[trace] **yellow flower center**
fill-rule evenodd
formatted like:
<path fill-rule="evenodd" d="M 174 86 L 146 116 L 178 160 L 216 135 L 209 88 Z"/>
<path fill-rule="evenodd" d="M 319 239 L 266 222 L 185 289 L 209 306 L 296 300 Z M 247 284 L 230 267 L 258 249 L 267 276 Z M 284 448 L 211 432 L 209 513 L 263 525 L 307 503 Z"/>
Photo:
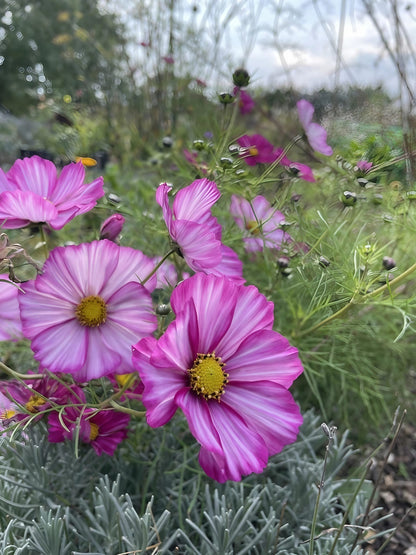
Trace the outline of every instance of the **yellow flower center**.
<path fill-rule="evenodd" d="M 39 407 L 45 404 L 47 402 L 43 398 L 36 394 L 35 394 L 30 397 L 28 401 L 25 405 L 25 408 L 31 413 L 36 413 L 37 411 L 37 407 Z"/>
<path fill-rule="evenodd" d="M 120 387 L 124 387 L 125 385 L 132 375 L 132 373 L 128 373 L 124 374 L 119 374 L 115 376 L 115 378 L 117 382 Z M 133 378 L 130 385 L 134 382 Z"/>
<path fill-rule="evenodd" d="M 199 395 L 203 396 L 206 400 L 213 399 L 219 401 L 225 390 L 225 386 L 228 382 L 228 375 L 223 369 L 225 365 L 220 358 L 215 356 L 215 352 L 211 354 L 198 354 L 194 362 L 192 367 L 189 371 L 190 381 L 190 386 L 193 391 Z"/>
<path fill-rule="evenodd" d="M 75 313 L 78 320 L 81 325 L 91 327 L 96 327 L 102 324 L 106 321 L 107 309 L 105 301 L 100 296 L 89 296 L 84 298 L 83 298 L 76 308 Z"/>
<path fill-rule="evenodd" d="M 93 441 L 98 437 L 99 433 L 99 428 L 97 424 L 93 422 L 89 421 L 90 427 L 90 441 Z"/>
<path fill-rule="evenodd" d="M 248 150 L 250 156 L 257 156 L 259 153 L 258 149 L 255 147 L 250 147 Z"/>
<path fill-rule="evenodd" d="M 253 235 L 260 235 L 260 228 L 258 222 L 254 220 L 253 220 L 246 222 L 246 226 L 245 224 L 246 230 L 247 230 Z"/>
<path fill-rule="evenodd" d="M 11 418 L 17 414 L 13 409 L 7 409 L 5 410 L 0 415 L 0 420 L 7 420 Z"/>

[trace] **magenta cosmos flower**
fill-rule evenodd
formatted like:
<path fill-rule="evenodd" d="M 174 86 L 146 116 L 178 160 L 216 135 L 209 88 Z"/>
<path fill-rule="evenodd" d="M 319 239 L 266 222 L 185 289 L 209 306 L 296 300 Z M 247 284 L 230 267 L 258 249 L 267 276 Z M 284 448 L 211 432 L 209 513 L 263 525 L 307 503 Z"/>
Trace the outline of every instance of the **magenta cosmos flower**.
<path fill-rule="evenodd" d="M 313 105 L 303 98 L 297 102 L 297 105 L 299 119 L 303 127 L 310 146 L 316 151 L 328 156 L 332 155 L 333 150 L 327 143 L 327 132 L 323 127 L 316 123 L 312 122 L 312 120 L 314 109 Z"/>
<path fill-rule="evenodd" d="M 277 155 L 274 147 L 266 138 L 259 134 L 255 134 L 253 135 L 244 135 L 237 139 L 237 143 L 241 146 L 243 150 L 241 154 L 247 164 L 251 166 L 261 163 L 271 163 L 275 161 L 277 157 Z"/>
<path fill-rule="evenodd" d="M 85 403 L 85 395 L 82 389 L 78 386 L 74 384 L 63 384 L 52 377 L 45 374 L 41 379 L 23 381 L 9 380 L 0 382 L 0 392 L 5 394 L 16 403 L 15 410 L 15 420 L 23 420 L 27 418 L 28 413 L 33 414 L 39 413 L 39 419 L 43 412 L 55 405 L 63 405 L 71 403 Z"/>
<path fill-rule="evenodd" d="M 361 172 L 366 173 L 372 168 L 373 164 L 373 163 L 366 160 L 359 160 L 356 164 L 356 168 L 361 171 Z"/>
<path fill-rule="evenodd" d="M 53 412 L 49 414 L 48 421 L 48 440 L 53 443 L 62 442 L 68 439 L 73 439 L 77 434 L 82 442 L 91 445 L 99 456 L 105 453 L 109 455 L 113 455 L 119 443 L 127 437 L 128 425 L 130 419 L 130 415 L 111 410 L 103 410 L 99 411 L 90 408 L 70 407 L 66 407 L 62 413 Z M 65 423 L 65 428 L 61 423 Z"/>
<path fill-rule="evenodd" d="M 156 285 L 156 276 L 152 277 L 144 286 L 140 283 L 154 268 L 152 262 L 141 252 L 128 247 L 120 247 L 107 239 L 77 246 L 59 247 L 53 250 L 45 263 L 43 274 L 22 286 L 24 291 L 19 296 L 22 324 L 25 336 L 30 339 L 35 358 L 39 361 L 41 368 L 54 372 L 70 373 L 79 381 L 88 380 L 114 373 L 128 373 L 132 371 L 131 360 L 131 345 L 141 338 L 153 332 L 157 324 L 153 311 L 150 293 Z"/>
<path fill-rule="evenodd" d="M 7 274 L 0 274 L 0 341 L 10 340 L 14 341 L 23 338 L 19 308 L 18 295 L 18 288 L 15 283 L 10 282 Z"/>
<path fill-rule="evenodd" d="M 185 415 L 192 433 L 201 446 L 199 461 L 205 472 L 216 481 L 240 480 L 243 475 L 262 472 L 270 456 L 281 451 L 284 446 L 295 440 L 302 420 L 299 409 L 288 390 L 293 381 L 303 370 L 296 348 L 292 347 L 285 338 L 273 330 L 273 305 L 253 286 L 238 285 L 225 278 L 197 274 L 183 282 L 175 289 L 171 298 L 171 304 L 176 317 L 159 340 L 148 336 L 133 347 L 133 361 L 144 383 L 143 402 L 147 411 L 147 421 L 151 427 L 162 426 L 170 420 L 179 407 Z"/>
<path fill-rule="evenodd" d="M 238 97 L 238 103 L 240 114 L 244 115 L 250 113 L 254 109 L 255 103 L 251 95 L 239 87 L 235 87 L 233 91 L 234 96 Z"/>
<path fill-rule="evenodd" d="M 84 184 L 85 170 L 82 162 L 72 163 L 64 167 L 58 178 L 55 166 L 52 162 L 36 156 L 17 160 L 6 174 L 0 169 L 0 227 L 7 229 L 21 228 L 32 223 L 47 223 L 52 229 L 61 229 L 65 224 L 76 216 L 91 210 L 95 205 L 97 200 L 104 195 L 103 184 L 103 178 L 99 177 L 89 184 Z"/>
<path fill-rule="evenodd" d="M 288 233 L 284 232 L 281 227 L 285 220 L 284 215 L 279 211 L 272 207 L 267 199 L 260 195 L 254 198 L 251 203 L 244 198 L 236 195 L 232 195 L 231 200 L 230 211 L 236 223 L 244 232 L 247 236 L 243 238 L 245 245 L 246 251 L 262 251 L 264 247 L 271 248 L 280 249 L 283 243 L 293 240 Z"/>
<path fill-rule="evenodd" d="M 196 272 L 200 271 L 215 275 L 224 275 L 237 282 L 244 282 L 242 275 L 242 264 L 237 255 L 232 249 L 222 244 L 221 239 L 222 231 L 221 226 L 211 212 L 211 208 L 220 197 L 220 193 L 215 183 L 204 178 L 196 180 L 190 185 L 178 191 L 175 196 L 171 208 L 169 204 L 169 193 L 172 187 L 164 183 L 159 186 L 156 193 L 156 200 L 162 208 L 165 221 L 172 241 L 190 268 Z"/>

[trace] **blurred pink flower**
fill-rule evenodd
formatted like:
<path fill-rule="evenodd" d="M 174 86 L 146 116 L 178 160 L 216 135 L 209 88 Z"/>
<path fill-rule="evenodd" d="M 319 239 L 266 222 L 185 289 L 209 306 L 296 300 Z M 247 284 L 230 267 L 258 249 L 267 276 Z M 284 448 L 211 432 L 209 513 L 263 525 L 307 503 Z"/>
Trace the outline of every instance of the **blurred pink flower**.
<path fill-rule="evenodd" d="M 332 155 L 333 150 L 327 143 L 327 133 L 325 129 L 317 123 L 313 123 L 312 120 L 314 109 L 313 105 L 303 98 L 297 102 L 298 115 L 305 132 L 306 136 L 311 147 L 316 151 L 328 156 Z"/>
<path fill-rule="evenodd" d="M 198 153 L 196 152 L 190 151 L 187 149 L 183 149 L 183 153 L 186 160 L 197 169 L 204 175 L 207 173 L 208 166 L 207 166 L 206 162 L 201 161 L 200 163 L 198 160 Z"/>
<path fill-rule="evenodd" d="M 116 243 L 118 238 L 122 230 L 125 222 L 125 218 L 123 215 L 116 213 L 118 214 L 113 214 L 103 222 L 100 228 L 100 239 L 108 239 Z"/>
<path fill-rule="evenodd" d="M 0 341 L 4 341 L 8 340 L 15 341 L 23 338 L 22 327 L 20 316 L 18 297 L 18 287 L 13 283 L 9 281 L 8 274 L 0 274 Z"/>
<path fill-rule="evenodd" d="M 98 410 L 90 408 L 82 409 L 78 407 L 66 407 L 63 412 L 59 414 L 55 411 L 50 413 L 48 419 L 48 441 L 55 443 L 62 442 L 68 439 L 72 439 L 77 435 L 83 443 L 91 444 L 98 456 L 104 454 L 113 455 L 119 443 L 127 437 L 128 425 L 130 418 L 128 414 L 118 412 L 114 410 Z M 65 426 L 62 425 L 61 418 Z"/>
<path fill-rule="evenodd" d="M 282 166 L 287 167 L 294 173 L 296 177 L 300 178 L 309 182 L 314 182 L 316 181 L 313 175 L 312 169 L 308 166 L 304 164 L 298 162 L 294 162 L 288 159 L 287 156 L 283 155 L 284 149 L 282 148 L 278 148 L 275 150 L 276 154 L 276 158 L 280 158 L 279 162 Z"/>
<path fill-rule="evenodd" d="M 283 243 L 292 241 L 290 235 L 282 230 L 281 226 L 285 219 L 283 214 L 279 211 L 272 207 L 267 199 L 260 195 L 256 196 L 251 202 L 240 196 L 232 195 L 231 200 L 230 211 L 236 223 L 247 235 L 243 239 L 246 250 L 250 252 L 257 251 L 262 251 L 264 247 L 274 249 L 281 249 Z"/>
<path fill-rule="evenodd" d="M 372 168 L 373 164 L 374 163 L 365 160 L 361 160 L 356 163 L 356 167 L 361 171 L 365 173 L 366 173 Z"/>
<path fill-rule="evenodd" d="M 58 178 L 56 168 L 53 163 L 38 156 L 16 160 L 6 175 L 0 168 L 0 227 L 7 229 L 21 228 L 32 223 L 47 223 L 52 229 L 61 229 L 65 224 L 76 216 L 91 210 L 96 204 L 97 200 L 104 195 L 103 184 L 103 178 L 99 177 L 89 184 L 84 184 L 85 170 L 82 162 L 68 164 L 62 170 Z"/>
<path fill-rule="evenodd" d="M 21 286 L 25 293 L 19 295 L 22 325 L 25 336 L 30 339 L 35 359 L 39 361 L 41 368 L 55 373 L 60 372 L 71 373 L 77 381 L 89 380 L 114 373 L 131 373 L 131 345 L 141 338 L 152 333 L 156 329 L 157 323 L 153 310 L 150 292 L 156 287 L 156 277 L 152 276 L 143 287 L 140 282 L 146 278 L 154 268 L 153 263 L 140 251 L 127 247 L 121 247 L 107 240 L 101 240 L 74 246 L 60 247 L 53 249 L 45 263 L 43 274 Z"/>
<path fill-rule="evenodd" d="M 238 103 L 240 112 L 243 115 L 250 113 L 254 109 L 255 103 L 249 93 L 239 87 L 235 87 L 233 93 L 238 99 Z"/>
<path fill-rule="evenodd" d="M 174 64 L 174 58 L 171 56 L 162 56 L 162 60 L 164 60 L 167 64 L 171 65 Z"/>
<path fill-rule="evenodd" d="M 220 193 L 215 183 L 204 178 L 196 180 L 189 186 L 179 190 L 176 194 L 171 208 L 169 204 L 169 193 L 172 187 L 164 183 L 159 186 L 156 193 L 156 199 L 163 211 L 163 216 L 172 240 L 190 268 L 196 272 L 200 271 L 216 275 L 224 275 L 239 282 L 243 282 L 242 273 L 242 264 L 233 250 L 221 243 L 222 229 L 216 218 L 211 214 L 211 208 L 220 197 Z"/>
<path fill-rule="evenodd" d="M 133 346 L 133 361 L 144 383 L 143 401 L 148 424 L 153 427 L 162 426 L 170 420 L 179 407 L 184 413 L 192 433 L 201 446 L 199 461 L 207 475 L 220 482 L 228 480 L 241 480 L 242 476 L 263 471 L 270 456 L 280 452 L 285 445 L 295 441 L 302 419 L 299 409 L 288 390 L 293 381 L 303 370 L 297 351 L 286 339 L 272 329 L 274 306 L 253 286 L 238 285 L 225 278 L 197 274 L 179 285 L 172 294 L 171 305 L 176 317 L 158 341 L 152 337 L 145 338 Z"/>
<path fill-rule="evenodd" d="M 241 155 L 247 164 L 251 166 L 261 163 L 271 163 L 275 161 L 277 157 L 274 146 L 264 137 L 258 133 L 253 135 L 244 135 L 237 139 L 237 143 L 244 149 Z"/>

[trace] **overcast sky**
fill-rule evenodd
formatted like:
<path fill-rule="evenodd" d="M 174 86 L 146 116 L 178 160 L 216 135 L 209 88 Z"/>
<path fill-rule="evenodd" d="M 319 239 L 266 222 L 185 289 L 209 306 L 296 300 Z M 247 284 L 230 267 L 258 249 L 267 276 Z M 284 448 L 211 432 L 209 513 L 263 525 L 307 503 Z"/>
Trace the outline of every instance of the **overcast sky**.
<path fill-rule="evenodd" d="M 322 86 L 330 88 L 337 84 L 375 85 L 382 84 L 392 95 L 398 92 L 398 81 L 397 72 L 374 24 L 366 12 L 361 0 L 338 0 L 276 0 L 267 8 L 263 10 L 260 21 L 263 29 L 257 36 L 254 48 L 249 56 L 247 66 L 259 84 L 263 86 L 281 86 L 292 84 L 299 88 L 312 90 Z M 394 49 L 396 40 L 394 34 L 393 17 L 391 9 L 394 0 L 371 0 L 375 15 L 390 46 Z M 402 30 L 416 43 L 416 7 L 414 1 L 397 0 Z M 337 65 L 336 49 L 339 43 L 340 22 L 343 4 L 345 8 L 342 47 L 342 67 L 336 71 Z M 414 57 L 410 65 L 410 56 L 405 57 L 410 82 L 415 85 Z M 283 6 L 285 11 L 278 23 L 270 15 L 277 12 L 273 5 L 278 7 Z M 402 33 L 403 47 L 404 51 L 409 52 L 409 46 L 405 44 L 405 37 Z M 278 35 L 273 38 L 273 32 L 278 28 Z"/>

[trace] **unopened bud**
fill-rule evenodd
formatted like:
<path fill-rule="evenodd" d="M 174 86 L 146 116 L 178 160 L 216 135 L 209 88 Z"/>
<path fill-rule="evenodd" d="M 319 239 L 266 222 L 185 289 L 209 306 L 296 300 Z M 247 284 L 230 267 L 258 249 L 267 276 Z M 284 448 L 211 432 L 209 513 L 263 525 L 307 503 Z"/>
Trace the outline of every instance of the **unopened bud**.
<path fill-rule="evenodd" d="M 343 191 L 341 199 L 345 206 L 352 206 L 356 203 L 357 199 L 357 195 L 353 192 L 347 191 Z"/>
<path fill-rule="evenodd" d="M 228 148 L 229 153 L 234 156 L 239 154 L 240 150 L 240 146 L 237 144 L 231 144 Z"/>
<path fill-rule="evenodd" d="M 163 146 L 167 148 L 171 148 L 173 144 L 173 141 L 171 137 L 167 136 L 163 138 L 162 141 Z"/>
<path fill-rule="evenodd" d="M 320 256 L 319 259 L 319 265 L 322 267 L 328 267 L 330 264 L 329 260 L 323 256 Z"/>
<path fill-rule="evenodd" d="M 220 164 L 223 169 L 230 169 L 233 165 L 233 161 L 231 158 L 225 157 L 221 157 L 220 160 Z"/>
<path fill-rule="evenodd" d="M 197 139 L 193 141 L 192 145 L 195 150 L 200 151 L 204 150 L 205 146 L 205 141 L 201 139 Z"/>
<path fill-rule="evenodd" d="M 416 198 L 416 191 L 414 190 L 410 191 L 409 190 L 406 194 L 407 198 L 410 200 L 415 200 Z"/>
<path fill-rule="evenodd" d="M 382 260 L 382 264 L 384 269 L 389 270 L 393 269 L 396 265 L 395 261 L 394 260 L 392 257 L 384 256 Z"/>
<path fill-rule="evenodd" d="M 156 314 L 161 316 L 165 316 L 169 314 L 171 310 L 169 305 L 167 304 L 159 304 L 156 308 Z"/>
<path fill-rule="evenodd" d="M 277 263 L 279 267 L 279 268 L 283 269 L 284 268 L 288 268 L 290 262 L 290 258 L 286 256 L 282 256 L 277 259 Z"/>
<path fill-rule="evenodd" d="M 125 218 L 120 214 L 113 214 L 102 223 L 100 230 L 100 239 L 108 239 L 114 242 L 116 242 L 125 222 Z"/>
<path fill-rule="evenodd" d="M 224 104 L 225 105 L 233 103 L 235 101 L 235 97 L 232 94 L 225 92 L 221 93 L 218 96 L 220 103 Z"/>
<path fill-rule="evenodd" d="M 238 87 L 244 87 L 248 86 L 250 80 L 250 76 L 248 72 L 244 68 L 240 68 L 236 70 L 235 70 L 232 77 L 234 85 Z"/>
<path fill-rule="evenodd" d="M 108 196 L 108 201 L 112 204 L 120 204 L 121 202 L 121 198 L 117 195 L 113 193 L 110 193 Z"/>

